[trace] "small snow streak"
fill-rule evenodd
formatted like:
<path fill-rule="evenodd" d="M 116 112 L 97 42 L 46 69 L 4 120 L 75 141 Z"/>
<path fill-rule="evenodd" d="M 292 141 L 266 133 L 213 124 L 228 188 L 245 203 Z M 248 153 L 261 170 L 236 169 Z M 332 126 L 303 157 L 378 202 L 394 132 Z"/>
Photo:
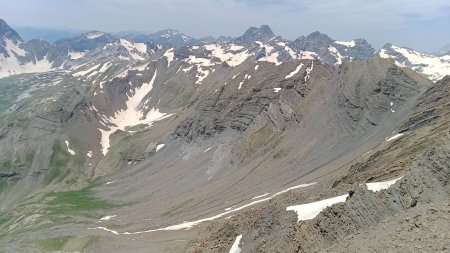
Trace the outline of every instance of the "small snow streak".
<path fill-rule="evenodd" d="M 303 63 L 300 63 L 296 68 L 296 69 L 286 76 L 285 79 L 291 78 L 292 77 L 299 72 L 303 65 Z"/>
<path fill-rule="evenodd" d="M 405 134 L 402 133 L 398 133 L 400 134 L 397 134 L 388 138 L 386 138 L 387 143 L 388 142 L 394 140 L 403 136 Z"/>
<path fill-rule="evenodd" d="M 230 253 L 239 253 L 241 252 L 241 248 L 239 247 L 241 239 L 242 239 L 242 234 L 238 236 L 237 237 L 234 242 L 229 252 Z"/>
<path fill-rule="evenodd" d="M 71 149 L 70 149 L 69 145 L 69 141 L 67 140 L 65 140 L 65 143 L 67 147 L 67 149 L 70 155 L 71 153 L 72 156 L 76 155 L 75 151 Z"/>

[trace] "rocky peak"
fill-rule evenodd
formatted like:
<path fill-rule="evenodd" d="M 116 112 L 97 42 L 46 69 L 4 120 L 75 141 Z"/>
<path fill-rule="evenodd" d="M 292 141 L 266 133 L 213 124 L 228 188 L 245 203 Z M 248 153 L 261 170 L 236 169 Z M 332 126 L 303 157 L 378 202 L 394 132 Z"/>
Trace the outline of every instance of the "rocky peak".
<path fill-rule="evenodd" d="M 333 46 L 337 48 L 341 55 L 345 57 L 349 60 L 366 60 L 373 56 L 376 51 L 365 39 L 358 38 L 350 41 L 335 41 Z"/>
<path fill-rule="evenodd" d="M 320 31 L 316 31 L 307 36 L 302 36 L 298 38 L 294 41 L 295 46 L 299 49 L 302 50 L 315 51 L 320 48 L 328 48 L 328 45 L 332 44 L 333 40 L 327 35 L 319 32 Z M 310 50 L 313 49 L 315 50 Z"/>
<path fill-rule="evenodd" d="M 268 25 L 262 25 L 262 26 L 258 28 L 254 27 L 250 27 L 242 36 L 236 39 L 236 42 L 243 43 L 250 43 L 256 41 L 266 42 L 275 37 L 275 35 L 272 30 Z"/>
<path fill-rule="evenodd" d="M 22 38 L 20 37 L 18 33 L 14 30 L 2 19 L 0 19 L 0 32 L 1 40 L 2 42 L 4 38 L 12 40 L 14 43 L 23 42 Z"/>

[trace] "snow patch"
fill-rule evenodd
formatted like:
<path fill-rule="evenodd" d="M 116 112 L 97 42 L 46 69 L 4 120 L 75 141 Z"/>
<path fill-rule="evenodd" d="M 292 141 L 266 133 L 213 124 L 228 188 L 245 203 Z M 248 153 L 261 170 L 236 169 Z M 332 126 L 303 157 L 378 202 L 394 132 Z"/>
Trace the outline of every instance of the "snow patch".
<path fill-rule="evenodd" d="M 82 58 L 84 55 L 85 57 L 86 52 L 81 52 L 69 51 L 68 54 L 69 58 L 74 60 Z"/>
<path fill-rule="evenodd" d="M 268 193 L 264 193 L 264 194 L 253 197 L 252 200 L 261 198 L 266 196 L 270 194 Z"/>
<path fill-rule="evenodd" d="M 90 73 L 97 69 L 100 65 L 99 63 L 98 65 L 94 65 L 94 66 L 88 69 L 83 71 L 79 71 L 77 72 L 72 74 L 72 76 L 77 77 L 83 76 L 88 74 L 89 73 Z"/>
<path fill-rule="evenodd" d="M 387 143 L 388 142 L 394 140 L 403 136 L 405 134 L 402 133 L 398 133 L 400 134 L 397 134 L 388 138 L 386 138 Z"/>
<path fill-rule="evenodd" d="M 100 32 L 88 32 L 90 33 L 86 34 L 86 38 L 92 40 L 104 35 L 104 33 Z"/>
<path fill-rule="evenodd" d="M 72 156 L 76 155 L 75 151 L 71 149 L 70 149 L 69 145 L 69 141 L 67 140 L 65 140 L 65 143 L 67 147 L 67 149 L 70 155 L 71 153 Z"/>
<path fill-rule="evenodd" d="M 306 69 L 306 74 L 304 78 L 305 84 L 306 86 L 307 84 L 307 82 L 310 78 L 310 74 L 313 69 L 314 65 L 314 60 L 312 60 L 311 66 L 307 68 Z"/>
<path fill-rule="evenodd" d="M 275 93 L 278 93 L 281 89 L 282 88 L 273 88 Z"/>
<path fill-rule="evenodd" d="M 165 146 L 165 144 L 160 144 L 156 146 L 156 152 L 157 152 Z"/>
<path fill-rule="evenodd" d="M 376 192 L 387 189 L 392 185 L 396 183 L 396 182 L 402 178 L 402 177 L 383 182 L 366 183 L 367 188 L 371 191 Z"/>
<path fill-rule="evenodd" d="M 104 217 L 103 217 L 99 220 L 102 221 L 107 221 L 117 216 L 118 215 L 109 215 Z"/>
<path fill-rule="evenodd" d="M 53 70 L 52 64 L 46 56 L 41 60 L 36 60 L 36 62 L 31 61 L 24 64 L 21 64 L 15 55 L 12 53 L 10 48 L 6 48 L 10 57 L 6 57 L 2 54 L 0 54 L 0 60 L 1 64 L 0 71 L 0 78 L 13 75 L 25 73 L 34 73 L 47 72 Z"/>
<path fill-rule="evenodd" d="M 143 124 L 149 127 L 155 122 L 171 116 L 171 114 L 162 113 L 156 108 L 152 108 L 146 115 L 144 109 L 145 104 L 143 104 L 144 99 L 151 91 L 157 75 L 157 69 L 149 83 L 145 83 L 131 91 L 126 102 L 126 109 L 119 110 L 114 113 L 114 116 L 107 118 L 107 122 L 110 126 L 107 130 L 99 129 L 101 133 L 101 138 L 102 152 L 105 156 L 108 151 L 110 146 L 110 135 L 117 130 L 127 131 L 127 128 Z"/>
<path fill-rule="evenodd" d="M 345 202 L 347 198 L 350 195 L 347 194 L 339 196 L 311 203 L 292 206 L 287 207 L 285 211 L 293 211 L 297 213 L 298 217 L 298 221 L 305 220 L 309 220 L 313 219 L 324 209 L 337 203 Z"/>
<path fill-rule="evenodd" d="M 350 41 L 335 41 L 336 44 L 342 45 L 348 47 L 352 47 L 356 46 L 356 44 L 354 40 Z"/>
<path fill-rule="evenodd" d="M 237 236 L 229 252 L 230 253 L 239 253 L 241 252 L 241 248 L 239 247 L 240 243 L 240 241 L 242 238 L 242 234 L 238 236 Z"/>
<path fill-rule="evenodd" d="M 245 61 L 250 55 L 247 50 L 239 52 L 235 51 L 243 49 L 243 47 L 232 44 L 228 49 L 232 51 L 231 52 L 227 50 L 222 48 L 223 47 L 217 44 L 211 44 L 209 45 L 205 45 L 206 50 L 211 51 L 212 56 L 219 58 L 222 62 L 226 62 L 229 66 L 234 67 L 239 65 Z"/>
<path fill-rule="evenodd" d="M 19 56 L 25 56 L 27 52 L 23 49 L 18 46 L 22 43 L 15 44 L 12 40 L 8 39 L 5 39 L 5 48 L 10 54 L 11 56 L 11 52 L 13 52 Z"/>
<path fill-rule="evenodd" d="M 281 64 L 278 60 L 279 53 L 277 52 L 276 52 L 275 48 L 269 45 L 263 43 L 259 41 L 255 41 L 261 48 L 265 48 L 266 55 L 258 60 L 259 61 L 264 61 L 273 63 L 277 66 Z"/>
<path fill-rule="evenodd" d="M 89 230 L 95 230 L 97 229 L 106 231 L 112 233 L 116 235 L 120 235 L 118 234 L 120 233 L 114 230 L 109 229 L 104 227 L 97 227 L 93 228 L 86 228 Z"/>
<path fill-rule="evenodd" d="M 310 51 L 302 51 L 300 55 L 300 58 L 303 59 L 308 59 L 313 60 L 317 58 L 317 53 Z"/>
<path fill-rule="evenodd" d="M 88 151 L 86 155 L 87 157 L 91 158 L 93 156 L 93 152 L 92 151 Z"/>
<path fill-rule="evenodd" d="M 328 49 L 331 54 L 335 57 L 336 61 L 336 63 L 334 64 L 338 65 L 342 64 L 342 61 L 343 57 L 340 53 L 335 47 L 331 46 L 330 45 Z"/>
<path fill-rule="evenodd" d="M 167 66 L 169 69 L 170 64 L 174 59 L 174 49 L 172 48 L 168 50 L 164 53 L 163 57 L 164 56 L 166 57 L 168 62 Z"/>
<path fill-rule="evenodd" d="M 133 59 L 138 60 L 142 60 L 146 59 L 141 55 L 143 55 L 147 52 L 147 48 L 146 44 L 142 43 L 133 43 L 129 41 L 124 39 L 120 39 L 119 41 L 122 46 L 126 48 L 126 49 Z"/>
<path fill-rule="evenodd" d="M 286 76 L 285 79 L 291 78 L 292 77 L 299 72 L 302 67 L 303 67 L 303 63 L 300 63 L 296 68 L 296 69 Z"/>

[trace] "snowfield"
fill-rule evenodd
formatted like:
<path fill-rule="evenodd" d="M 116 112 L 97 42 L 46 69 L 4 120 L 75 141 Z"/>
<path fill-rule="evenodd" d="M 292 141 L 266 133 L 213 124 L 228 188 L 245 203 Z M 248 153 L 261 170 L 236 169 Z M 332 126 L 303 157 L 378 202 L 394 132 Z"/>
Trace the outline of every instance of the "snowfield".
<path fill-rule="evenodd" d="M 161 113 L 157 108 L 153 108 L 145 114 L 145 106 L 144 99 L 151 91 L 157 75 L 157 70 L 156 70 L 150 82 L 144 83 L 140 86 L 129 92 L 128 98 L 126 102 L 126 109 L 116 111 L 113 116 L 107 118 L 105 124 L 108 125 L 107 130 L 99 129 L 101 133 L 101 142 L 103 155 L 106 155 L 110 146 L 110 135 L 118 130 L 127 131 L 127 128 L 143 124 L 149 127 L 155 122 L 171 116 L 171 114 Z"/>
<path fill-rule="evenodd" d="M 395 179 L 383 182 L 366 183 L 367 188 L 371 191 L 376 192 L 387 189 L 392 185 L 396 183 L 396 182 L 402 178 L 403 177 L 400 177 Z"/>
<path fill-rule="evenodd" d="M 315 218 L 322 210 L 337 203 L 345 202 L 347 198 L 350 195 L 347 194 L 339 196 L 311 203 L 292 206 L 287 207 L 285 211 L 293 211 L 297 213 L 298 217 L 298 221 L 310 220 Z"/>
<path fill-rule="evenodd" d="M 222 62 L 226 62 L 229 66 L 234 67 L 238 66 L 239 65 L 245 61 L 251 54 L 246 53 L 248 52 L 247 50 L 239 52 L 235 52 L 244 48 L 242 46 L 238 46 L 233 44 L 229 46 L 229 50 L 223 49 L 222 46 L 215 44 L 211 44 L 209 45 L 205 45 L 206 50 L 211 51 L 211 55 L 214 57 L 219 58 Z"/>

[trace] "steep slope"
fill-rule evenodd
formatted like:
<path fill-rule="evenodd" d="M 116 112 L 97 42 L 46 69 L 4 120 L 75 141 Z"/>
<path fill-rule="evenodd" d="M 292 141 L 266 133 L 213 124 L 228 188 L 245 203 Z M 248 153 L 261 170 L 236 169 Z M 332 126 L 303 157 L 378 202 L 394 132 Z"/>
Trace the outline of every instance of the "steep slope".
<path fill-rule="evenodd" d="M 241 235 L 239 248 L 245 252 L 334 252 L 375 251 L 382 249 L 393 251 L 408 251 L 445 252 L 448 246 L 449 237 L 447 232 L 449 207 L 448 198 L 450 191 L 448 180 L 450 166 L 449 162 L 449 134 L 446 128 L 450 119 L 448 115 L 450 94 L 449 89 L 450 79 L 449 76 L 426 91 L 418 100 L 414 107 L 412 115 L 400 124 L 398 129 L 403 135 L 394 140 L 386 141 L 363 155 L 340 176 L 333 176 L 322 178 L 320 186 L 287 195 L 281 196 L 267 204 L 241 213 L 223 221 L 219 221 L 205 230 L 206 239 L 195 241 L 186 252 L 223 252 L 229 250 L 236 235 Z M 314 201 L 330 198 L 330 196 L 343 196 L 342 203 L 335 204 L 310 218 L 293 217 L 286 207 L 296 203 L 319 203 Z M 378 184 L 381 190 L 376 191 L 363 183 L 383 182 L 394 178 L 394 184 Z M 298 210 L 307 213 L 312 210 Z"/>

